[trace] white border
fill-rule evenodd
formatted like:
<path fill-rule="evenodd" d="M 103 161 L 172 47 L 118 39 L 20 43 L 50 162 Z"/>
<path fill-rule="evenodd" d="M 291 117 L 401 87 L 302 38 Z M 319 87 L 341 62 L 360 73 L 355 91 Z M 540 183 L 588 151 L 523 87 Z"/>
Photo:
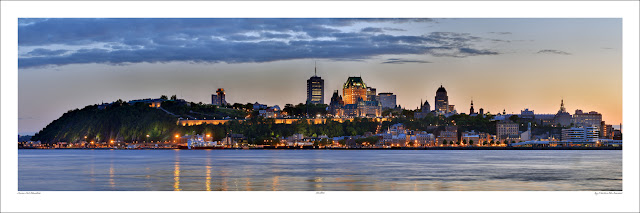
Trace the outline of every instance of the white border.
<path fill-rule="evenodd" d="M 1 76 L 2 108 L 2 151 L 1 211 L 159 211 L 325 211 L 492 211 L 496 212 L 509 211 L 638 211 L 638 131 L 638 78 L 638 24 L 638 2 L 477 2 L 414 2 L 289 2 L 150 2 L 78 2 L 13 2 L 2 1 L 2 50 Z M 451 17 L 463 18 L 494 17 L 543 18 L 554 17 L 623 18 L 623 117 L 625 128 L 623 158 L 623 195 L 596 195 L 592 192 L 328 192 L 324 195 L 317 195 L 313 192 L 61 192 L 43 192 L 39 195 L 17 195 L 17 146 L 15 141 L 17 134 L 17 21 L 18 17 L 272 17 L 426 17 L 430 18 Z M 126 202 L 98 202 L 113 199 Z M 296 200 L 290 203 L 274 202 L 282 200 Z M 473 199 L 482 196 L 489 199 Z M 379 201 L 383 196 L 384 202 Z"/>

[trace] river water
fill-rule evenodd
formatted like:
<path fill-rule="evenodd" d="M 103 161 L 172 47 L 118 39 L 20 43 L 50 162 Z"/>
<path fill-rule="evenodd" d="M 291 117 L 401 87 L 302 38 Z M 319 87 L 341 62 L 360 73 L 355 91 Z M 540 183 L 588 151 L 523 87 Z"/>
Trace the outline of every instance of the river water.
<path fill-rule="evenodd" d="M 159 191 L 176 190 L 199 191 L 207 190 L 218 191 L 385 191 L 548 191 L 622 191 L 622 150 L 616 150 L 32 150 L 20 149 L 18 153 L 18 191 Z"/>

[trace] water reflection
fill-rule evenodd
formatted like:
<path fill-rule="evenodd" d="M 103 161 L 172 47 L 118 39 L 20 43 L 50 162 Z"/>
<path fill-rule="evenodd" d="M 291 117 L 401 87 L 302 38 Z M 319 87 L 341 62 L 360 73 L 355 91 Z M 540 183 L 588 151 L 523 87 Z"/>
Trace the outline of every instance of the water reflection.
<path fill-rule="evenodd" d="M 19 150 L 19 191 L 98 190 L 176 190 L 191 190 L 224 191 L 231 190 L 256 191 L 358 191 L 365 190 L 388 191 L 425 191 L 429 190 L 440 191 L 458 190 L 471 191 L 545 190 L 576 191 L 613 191 L 622 190 L 621 151 L 490 151 L 475 150 L 471 151 L 419 151 L 391 150 L 387 151 L 283 150 L 215 150 L 211 151 L 197 150 L 114 150 L 110 151 L 102 150 Z"/>
<path fill-rule="evenodd" d="M 180 186 L 180 166 L 179 153 L 176 153 L 179 151 L 176 151 L 174 167 L 174 186 L 173 184 L 174 191 L 181 191 Z"/>
<path fill-rule="evenodd" d="M 115 189 L 115 179 L 114 181 L 115 171 L 113 162 L 112 160 L 110 164 L 109 175 L 109 184 L 112 189 Z"/>
<path fill-rule="evenodd" d="M 274 191 L 279 190 L 278 188 L 279 182 L 279 178 L 281 177 L 277 175 L 273 177 L 272 182 L 272 189 L 270 190 Z"/>

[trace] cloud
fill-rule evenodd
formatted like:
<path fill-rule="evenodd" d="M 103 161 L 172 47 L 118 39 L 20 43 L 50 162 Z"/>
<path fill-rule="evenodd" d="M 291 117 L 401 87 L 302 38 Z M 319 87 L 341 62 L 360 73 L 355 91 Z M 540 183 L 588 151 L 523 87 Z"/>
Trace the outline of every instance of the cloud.
<path fill-rule="evenodd" d="M 429 55 L 441 57 L 465 57 L 483 55 L 495 55 L 500 53 L 494 51 L 476 48 L 477 43 L 490 40 L 464 33 L 442 32 L 433 32 L 422 35 L 392 35 L 384 34 L 385 30 L 395 30 L 401 33 L 400 29 L 367 27 L 358 32 L 342 31 L 339 27 L 352 26 L 360 22 L 373 23 L 388 23 L 401 24 L 411 22 L 432 22 L 432 19 L 45 19 L 41 20 L 29 20 L 30 24 L 19 27 L 18 46 L 36 49 L 18 58 L 19 68 L 95 63 L 103 64 L 156 63 L 174 62 L 179 61 L 201 63 L 255 63 L 312 58 L 321 58 L 333 60 L 363 60 L 382 55 Z M 51 45 L 75 47 L 68 50 L 60 49 L 49 49 Z"/>
<path fill-rule="evenodd" d="M 391 59 L 387 59 L 387 61 L 381 63 L 384 64 L 397 64 L 414 63 L 432 63 L 432 62 L 421 60 L 411 60 L 407 59 L 393 58 L 389 58 Z"/>
<path fill-rule="evenodd" d="M 536 53 L 541 54 L 550 54 L 567 55 L 571 55 L 571 53 L 565 52 L 565 51 L 549 49 L 544 49 L 539 51 Z"/>
<path fill-rule="evenodd" d="M 69 50 L 64 50 L 60 49 L 56 50 L 52 50 L 41 48 L 37 48 L 27 53 L 27 55 L 32 56 L 52 56 L 61 55 L 67 52 L 69 52 Z"/>
<path fill-rule="evenodd" d="M 360 31 L 362 32 L 369 33 L 382 33 L 383 31 L 383 29 L 382 28 L 366 27 L 368 28 L 364 28 Z"/>
<path fill-rule="evenodd" d="M 505 35 L 510 35 L 513 33 L 509 32 L 489 32 L 490 34 Z"/>

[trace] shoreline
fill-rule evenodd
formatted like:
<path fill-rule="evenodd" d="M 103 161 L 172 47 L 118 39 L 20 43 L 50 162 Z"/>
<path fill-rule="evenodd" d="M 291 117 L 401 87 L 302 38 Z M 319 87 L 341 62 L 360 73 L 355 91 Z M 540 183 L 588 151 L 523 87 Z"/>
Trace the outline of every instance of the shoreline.
<path fill-rule="evenodd" d="M 192 150 L 264 150 L 622 150 L 622 147 L 422 147 L 418 148 L 410 147 L 377 148 L 328 148 L 306 147 L 290 147 L 282 146 L 280 147 L 248 148 L 201 148 L 191 149 Z M 189 149 L 171 148 L 143 148 L 129 149 L 107 148 L 52 148 L 48 149 L 32 148 L 17 148 L 20 149 L 53 150 L 177 150 L 189 150 Z"/>

